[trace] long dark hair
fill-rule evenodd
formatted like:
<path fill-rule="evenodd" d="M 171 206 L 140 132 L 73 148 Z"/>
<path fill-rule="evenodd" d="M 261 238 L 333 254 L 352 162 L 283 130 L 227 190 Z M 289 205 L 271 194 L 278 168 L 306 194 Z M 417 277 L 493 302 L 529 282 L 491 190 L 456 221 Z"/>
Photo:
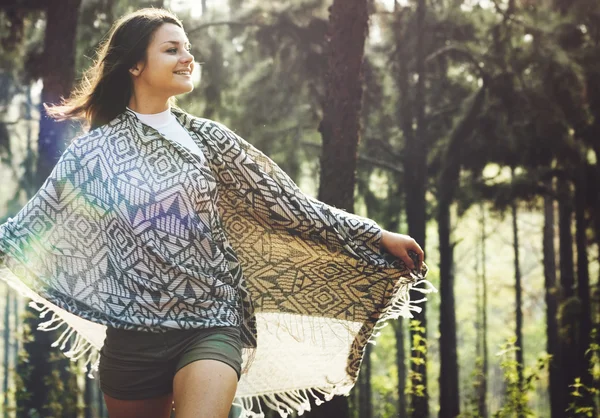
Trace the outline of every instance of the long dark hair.
<path fill-rule="evenodd" d="M 163 23 L 171 23 L 183 27 L 181 21 L 171 12 L 163 9 L 153 8 L 144 8 L 124 16 L 114 23 L 107 37 L 97 49 L 94 63 L 84 74 L 79 84 L 68 99 L 63 99 L 59 105 L 44 105 L 49 116 L 57 120 L 80 119 L 85 121 L 87 126 L 92 129 L 107 123 L 125 110 L 133 91 L 133 86 L 129 71 L 138 61 L 146 59 L 146 51 L 154 33 Z"/>

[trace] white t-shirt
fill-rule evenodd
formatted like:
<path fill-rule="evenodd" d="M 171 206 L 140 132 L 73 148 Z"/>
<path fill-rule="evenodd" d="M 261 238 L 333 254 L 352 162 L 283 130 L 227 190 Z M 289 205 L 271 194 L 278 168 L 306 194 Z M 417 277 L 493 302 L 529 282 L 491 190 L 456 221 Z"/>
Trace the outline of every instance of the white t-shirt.
<path fill-rule="evenodd" d="M 199 156 L 204 160 L 204 156 L 201 150 L 187 131 L 179 123 L 176 118 L 169 109 L 159 113 L 153 114 L 141 114 L 134 111 L 127 107 L 130 110 L 136 115 L 141 122 L 152 127 L 156 130 L 163 136 L 171 140 L 180 144 Z"/>

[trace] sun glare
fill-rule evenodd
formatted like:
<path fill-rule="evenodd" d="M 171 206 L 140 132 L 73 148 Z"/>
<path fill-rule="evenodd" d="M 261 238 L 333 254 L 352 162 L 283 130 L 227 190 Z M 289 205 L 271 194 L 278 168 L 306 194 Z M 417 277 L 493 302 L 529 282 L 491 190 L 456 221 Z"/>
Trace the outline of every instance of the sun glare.
<path fill-rule="evenodd" d="M 177 13 L 178 12 L 189 12 L 192 18 L 199 18 L 203 15 L 202 2 L 195 0 L 170 0 L 169 5 L 170 9 Z M 387 11 L 394 11 L 394 4 L 398 2 L 398 5 L 403 7 L 409 5 L 409 0 L 377 0 Z M 221 0 L 213 1 L 207 0 L 208 3 L 214 3 L 220 7 L 222 7 Z M 209 4 L 209 9 L 212 9 Z"/>
<path fill-rule="evenodd" d="M 191 17 L 196 19 L 201 17 L 203 12 L 202 7 L 202 2 L 193 0 L 171 0 L 169 4 L 171 10 L 176 13 L 181 12 L 189 12 Z"/>

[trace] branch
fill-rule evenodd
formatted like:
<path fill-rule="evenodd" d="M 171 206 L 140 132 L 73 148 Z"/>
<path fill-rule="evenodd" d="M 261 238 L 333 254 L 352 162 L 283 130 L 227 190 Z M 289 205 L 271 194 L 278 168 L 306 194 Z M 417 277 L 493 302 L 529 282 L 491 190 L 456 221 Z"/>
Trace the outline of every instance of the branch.
<path fill-rule="evenodd" d="M 275 130 L 267 130 L 268 134 L 273 134 L 277 135 L 282 134 L 286 134 L 293 131 L 307 131 L 314 130 L 315 127 L 311 125 L 304 125 L 306 126 L 298 125 L 294 125 L 292 126 L 291 126 Z"/>
<path fill-rule="evenodd" d="M 396 150 L 388 143 L 378 138 L 370 138 L 368 143 L 372 143 L 381 147 L 384 151 L 390 155 L 395 158 L 401 158 L 401 157 L 400 153 Z"/>
<path fill-rule="evenodd" d="M 357 157 L 357 161 L 369 164 L 379 168 L 385 169 L 393 172 L 397 174 L 403 174 L 404 172 L 403 168 L 396 166 L 389 162 L 366 156 L 358 155 Z M 306 141 L 302 141 L 301 144 L 309 147 L 321 149 L 321 145 L 311 142 Z"/>
<path fill-rule="evenodd" d="M 440 116 L 444 116 L 448 114 L 453 113 L 460 109 L 461 105 L 452 104 L 444 107 L 443 108 L 433 109 L 427 114 L 426 119 L 428 121 L 430 121 Z"/>
<path fill-rule="evenodd" d="M 469 51 L 456 45 L 450 45 L 441 48 L 426 57 L 425 62 L 428 62 L 438 57 L 446 54 L 452 52 L 454 52 L 464 57 L 474 65 L 476 69 L 479 73 L 485 84 L 489 84 L 490 76 L 479 63 L 480 61 Z"/>
<path fill-rule="evenodd" d="M 24 10 L 44 10 L 47 6 L 44 1 L 36 0 L 3 0 L 0 4 L 0 10 L 4 10 L 7 11 L 12 9 L 17 10 L 19 9 Z"/>
<path fill-rule="evenodd" d="M 188 34 L 201 31 L 214 26 L 229 26 L 248 27 L 252 26 L 259 27 L 265 27 L 269 25 L 253 22 L 226 21 L 217 21 L 215 22 L 210 22 L 202 24 L 196 27 L 186 31 Z"/>
<path fill-rule="evenodd" d="M 449 204 L 453 198 L 457 185 L 460 172 L 461 163 L 459 156 L 461 148 L 465 145 L 465 141 L 471 136 L 475 128 L 475 120 L 482 108 L 485 100 L 486 84 L 484 84 L 476 94 L 463 118 L 456 125 L 451 134 L 445 150 L 443 159 L 444 163 L 442 167 L 438 178 L 439 192 L 439 200 Z"/>
<path fill-rule="evenodd" d="M 397 174 L 403 174 L 404 172 L 403 168 L 394 165 L 388 162 L 369 157 L 358 155 L 357 158 L 358 162 L 363 162 L 374 166 L 380 168 L 388 170 L 393 172 Z"/>

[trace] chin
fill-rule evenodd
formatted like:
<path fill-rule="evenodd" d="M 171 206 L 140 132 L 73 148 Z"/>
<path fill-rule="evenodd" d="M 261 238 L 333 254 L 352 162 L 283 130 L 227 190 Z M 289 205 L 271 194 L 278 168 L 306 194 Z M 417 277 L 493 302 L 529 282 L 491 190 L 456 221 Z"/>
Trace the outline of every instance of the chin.
<path fill-rule="evenodd" d="M 180 87 L 176 89 L 174 89 L 174 93 L 171 95 L 174 96 L 183 94 L 188 93 L 194 90 L 194 87 L 192 83 L 191 85 L 183 87 L 183 86 Z"/>

